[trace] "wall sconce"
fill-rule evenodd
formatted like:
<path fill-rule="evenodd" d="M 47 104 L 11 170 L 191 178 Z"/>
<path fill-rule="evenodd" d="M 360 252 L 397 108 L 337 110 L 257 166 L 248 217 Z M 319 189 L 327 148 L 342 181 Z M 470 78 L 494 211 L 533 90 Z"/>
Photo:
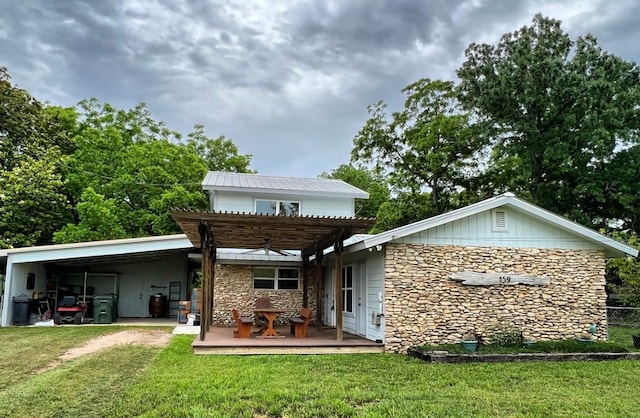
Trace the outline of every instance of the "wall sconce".
<path fill-rule="evenodd" d="M 381 251 L 383 247 L 381 246 L 383 245 L 378 244 L 380 245 L 376 245 L 376 249 L 379 253 Z"/>

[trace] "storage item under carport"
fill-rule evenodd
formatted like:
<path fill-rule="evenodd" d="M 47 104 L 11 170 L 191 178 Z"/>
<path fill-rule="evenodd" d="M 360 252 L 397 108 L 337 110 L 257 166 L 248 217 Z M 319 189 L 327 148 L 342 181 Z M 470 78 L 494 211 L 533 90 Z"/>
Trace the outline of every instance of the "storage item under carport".
<path fill-rule="evenodd" d="M 168 299 L 166 295 L 162 295 L 161 293 L 155 295 L 151 295 L 149 301 L 149 312 L 152 317 L 157 318 L 163 318 L 167 317 L 168 311 Z"/>
<path fill-rule="evenodd" d="M 108 324 L 112 323 L 113 319 L 114 309 L 113 310 L 114 297 L 111 295 L 96 295 L 93 299 L 93 315 L 94 323 L 99 324 Z"/>
<path fill-rule="evenodd" d="M 30 321 L 30 304 L 32 300 L 30 297 L 22 293 L 21 295 L 13 297 L 14 308 L 13 315 L 14 315 L 13 322 L 17 325 L 28 325 Z"/>

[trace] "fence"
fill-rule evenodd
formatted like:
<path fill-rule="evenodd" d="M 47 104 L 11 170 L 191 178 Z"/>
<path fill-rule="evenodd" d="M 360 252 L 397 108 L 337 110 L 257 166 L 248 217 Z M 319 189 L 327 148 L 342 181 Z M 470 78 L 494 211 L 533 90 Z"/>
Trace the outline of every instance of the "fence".
<path fill-rule="evenodd" d="M 609 341 L 618 343 L 626 346 L 633 347 L 634 343 L 633 335 L 640 336 L 640 308 L 616 307 L 607 307 L 607 323 L 608 327 L 607 332 Z M 640 337 L 638 337 L 638 343 L 640 343 Z"/>

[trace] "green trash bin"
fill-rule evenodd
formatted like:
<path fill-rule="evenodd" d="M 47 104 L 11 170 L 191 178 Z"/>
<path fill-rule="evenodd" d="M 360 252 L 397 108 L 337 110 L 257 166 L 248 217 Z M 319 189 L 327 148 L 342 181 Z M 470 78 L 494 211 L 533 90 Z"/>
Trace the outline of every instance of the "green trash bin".
<path fill-rule="evenodd" d="M 110 295 L 98 295 L 94 296 L 93 303 L 93 313 L 94 323 L 99 324 L 108 324 L 112 323 L 113 317 L 113 297 Z"/>

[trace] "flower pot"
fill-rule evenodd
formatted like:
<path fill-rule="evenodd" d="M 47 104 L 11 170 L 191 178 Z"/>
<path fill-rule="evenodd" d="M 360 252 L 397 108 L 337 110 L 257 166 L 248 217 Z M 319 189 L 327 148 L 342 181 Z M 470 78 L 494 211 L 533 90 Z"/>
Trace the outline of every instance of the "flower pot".
<path fill-rule="evenodd" d="M 535 346 L 536 342 L 537 341 L 524 341 L 523 344 L 524 347 L 527 348 L 531 348 Z"/>
<path fill-rule="evenodd" d="M 640 348 L 640 335 L 632 335 L 633 343 L 634 347 L 636 348 Z"/>
<path fill-rule="evenodd" d="M 577 338 L 576 341 L 581 344 L 590 344 L 594 343 L 594 340 L 585 338 Z"/>
<path fill-rule="evenodd" d="M 465 351 L 470 352 L 472 353 L 476 351 L 478 346 L 478 341 L 476 340 L 470 340 L 466 341 L 464 340 L 460 342 L 462 346 Z"/>

